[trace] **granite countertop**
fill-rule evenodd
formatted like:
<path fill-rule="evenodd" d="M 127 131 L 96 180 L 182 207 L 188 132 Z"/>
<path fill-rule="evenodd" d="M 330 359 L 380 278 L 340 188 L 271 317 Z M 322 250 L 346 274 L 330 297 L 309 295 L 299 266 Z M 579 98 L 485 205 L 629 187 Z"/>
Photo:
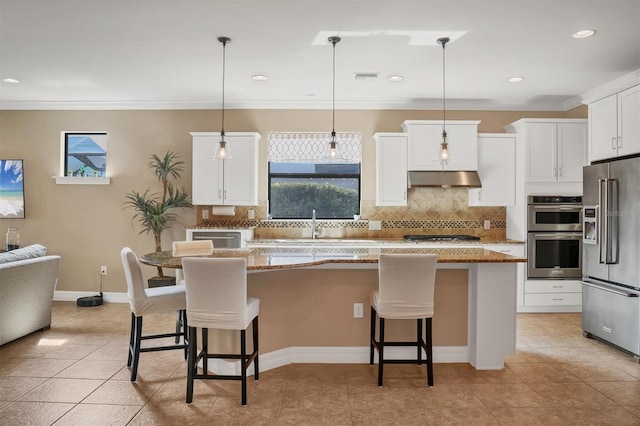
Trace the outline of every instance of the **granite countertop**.
<path fill-rule="evenodd" d="M 273 245 L 278 246 L 334 245 L 363 246 L 380 246 L 399 245 L 406 246 L 425 246 L 430 245 L 435 246 L 473 246 L 496 245 L 523 245 L 524 241 L 505 239 L 486 239 L 466 241 L 409 241 L 402 238 L 391 238 L 387 239 L 381 238 L 372 238 L 368 239 L 354 238 L 339 238 L 337 239 L 323 238 L 312 239 L 308 238 L 287 238 L 263 239 L 259 238 L 247 241 L 247 244 L 251 246 Z"/>
<path fill-rule="evenodd" d="M 416 246 L 403 248 L 360 248 L 356 247 L 332 248 L 312 247 L 314 248 L 294 247 L 261 248 L 229 250 L 221 249 L 215 249 L 211 257 L 244 257 L 247 261 L 247 270 L 260 270 L 289 269 L 333 263 L 359 264 L 368 263 L 377 263 L 379 254 L 384 253 L 407 253 L 437 254 L 439 263 L 519 263 L 526 262 L 526 258 L 506 254 L 481 248 L 421 248 Z M 140 257 L 141 263 L 152 266 L 159 266 L 169 268 L 181 268 L 181 258 L 172 256 L 171 250 L 162 252 L 146 254 Z"/>

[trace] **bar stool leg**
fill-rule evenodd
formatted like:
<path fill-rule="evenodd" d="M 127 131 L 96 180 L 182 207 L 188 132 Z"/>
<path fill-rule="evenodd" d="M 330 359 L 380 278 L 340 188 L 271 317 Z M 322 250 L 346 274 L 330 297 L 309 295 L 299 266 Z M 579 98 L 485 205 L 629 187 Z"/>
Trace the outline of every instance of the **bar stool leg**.
<path fill-rule="evenodd" d="M 241 330 L 241 377 L 242 399 L 241 401 L 243 406 L 247 404 L 247 379 L 246 375 L 247 365 L 246 360 L 247 362 L 246 349 L 246 330 Z"/>
<path fill-rule="evenodd" d="M 191 403 L 193 399 L 194 383 L 194 377 L 197 371 L 196 372 L 197 364 L 196 366 L 197 352 L 197 329 L 194 327 L 188 327 L 189 339 L 188 360 L 187 383 L 187 388 L 186 403 Z"/>
<path fill-rule="evenodd" d="M 258 335 L 259 337 L 258 330 L 258 316 L 256 316 L 252 322 L 253 344 L 253 349 L 256 354 L 254 361 L 254 378 L 256 381 L 259 380 L 259 342 Z"/>
<path fill-rule="evenodd" d="M 422 347 L 421 343 L 422 339 L 422 327 L 423 329 L 422 319 L 417 319 L 417 338 L 416 342 L 417 350 L 417 365 L 421 365 L 422 363 L 422 355 L 421 357 Z"/>
<path fill-rule="evenodd" d="M 378 386 L 383 386 L 383 376 L 384 354 L 384 344 L 385 322 L 385 318 L 380 318 L 379 342 L 379 357 L 378 380 Z"/>
<path fill-rule="evenodd" d="M 427 367 L 428 385 L 432 387 L 434 383 L 433 376 L 433 361 L 432 338 L 432 318 L 426 318 L 426 336 L 427 342 L 426 340 L 427 352 Z"/>
<path fill-rule="evenodd" d="M 376 312 L 372 305 L 371 307 L 370 330 L 370 365 L 373 365 L 374 361 L 374 344 L 375 339 L 376 317 Z"/>
<path fill-rule="evenodd" d="M 128 357 L 127 366 L 130 367 L 132 363 L 133 357 L 134 346 L 135 336 L 135 316 L 132 312 L 131 317 L 131 321 L 130 340 L 128 350 Z"/>
<path fill-rule="evenodd" d="M 203 375 L 208 375 L 208 353 L 209 355 L 208 346 L 208 328 L 202 328 L 202 350 L 203 354 L 204 354 L 202 359 L 203 365 Z"/>
<path fill-rule="evenodd" d="M 138 368 L 140 352 L 142 336 L 143 317 L 139 316 L 135 318 L 135 327 L 134 348 L 133 359 L 131 371 L 131 376 L 130 380 L 135 381 L 137 377 L 137 368 Z"/>

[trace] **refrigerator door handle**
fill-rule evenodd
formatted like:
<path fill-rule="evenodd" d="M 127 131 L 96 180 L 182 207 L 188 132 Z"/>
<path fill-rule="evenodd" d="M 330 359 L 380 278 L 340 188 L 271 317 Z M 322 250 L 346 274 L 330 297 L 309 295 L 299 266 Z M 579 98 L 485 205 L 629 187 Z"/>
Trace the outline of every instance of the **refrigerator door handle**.
<path fill-rule="evenodd" d="M 580 281 L 581 284 L 601 290 L 613 293 L 621 296 L 628 297 L 638 297 L 638 295 L 634 293 L 631 293 L 618 290 L 611 288 L 584 281 Z"/>
<path fill-rule="evenodd" d="M 598 238 L 600 242 L 598 249 L 598 259 L 601 264 L 605 263 L 608 241 L 607 230 L 608 232 L 608 224 L 606 212 L 607 211 L 606 200 L 606 179 L 598 179 L 598 204 L 600 208 L 598 210 L 599 217 L 597 218 L 599 225 L 597 231 L 599 233 Z"/>
<path fill-rule="evenodd" d="M 606 214 L 608 218 L 607 240 L 608 246 L 606 255 L 608 264 L 614 264 L 618 263 L 618 225 L 619 221 L 618 214 L 618 179 L 607 179 L 607 188 L 606 195 L 608 199 L 607 202 L 607 209 Z"/>

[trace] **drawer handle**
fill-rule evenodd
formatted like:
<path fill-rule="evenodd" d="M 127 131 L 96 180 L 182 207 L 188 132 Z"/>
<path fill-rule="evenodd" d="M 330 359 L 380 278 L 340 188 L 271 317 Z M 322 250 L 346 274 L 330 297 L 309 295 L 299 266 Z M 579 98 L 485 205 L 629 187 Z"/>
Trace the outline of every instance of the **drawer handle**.
<path fill-rule="evenodd" d="M 565 299 L 563 298 L 552 298 L 553 301 L 562 301 Z"/>
<path fill-rule="evenodd" d="M 553 285 L 552 288 L 564 288 L 564 285 Z"/>

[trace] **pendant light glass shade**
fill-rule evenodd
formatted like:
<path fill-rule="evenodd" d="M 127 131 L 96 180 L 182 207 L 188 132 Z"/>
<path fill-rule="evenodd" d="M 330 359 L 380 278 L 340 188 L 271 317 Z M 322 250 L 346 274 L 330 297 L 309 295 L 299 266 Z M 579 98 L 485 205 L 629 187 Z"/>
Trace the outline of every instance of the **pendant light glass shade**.
<path fill-rule="evenodd" d="M 442 68 L 443 80 L 442 78 L 443 86 L 443 120 L 442 141 L 440 145 L 441 150 L 440 153 L 440 161 L 443 167 L 448 163 L 449 157 L 447 137 L 446 128 L 446 110 L 445 71 L 445 46 L 451 39 L 445 37 L 437 39 L 438 44 L 442 45 Z"/>
<path fill-rule="evenodd" d="M 329 150 L 327 160 L 330 161 L 337 161 L 341 160 L 339 153 L 338 144 L 336 136 L 335 127 L 335 50 L 336 44 L 340 42 L 341 38 L 336 36 L 328 37 L 328 42 L 332 43 L 333 49 L 333 65 L 332 88 L 332 126 L 331 139 L 329 143 L 328 150 Z"/>
<path fill-rule="evenodd" d="M 227 37 L 218 37 L 218 41 L 222 43 L 223 47 L 222 76 L 222 102 L 221 123 L 220 140 L 217 147 L 214 157 L 214 159 L 228 160 L 233 159 L 229 150 L 228 144 L 225 140 L 224 122 L 225 112 L 225 79 L 226 57 L 226 45 L 231 42 L 231 39 Z"/>

